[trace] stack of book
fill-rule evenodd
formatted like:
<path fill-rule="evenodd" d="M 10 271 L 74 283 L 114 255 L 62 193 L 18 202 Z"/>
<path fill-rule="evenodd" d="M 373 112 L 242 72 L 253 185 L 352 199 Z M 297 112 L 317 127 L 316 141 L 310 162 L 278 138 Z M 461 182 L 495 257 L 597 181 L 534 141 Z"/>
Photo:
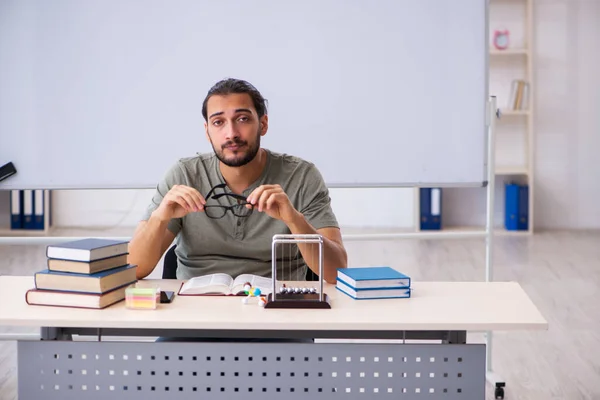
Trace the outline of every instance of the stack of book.
<path fill-rule="evenodd" d="M 37 272 L 34 276 L 35 288 L 26 292 L 26 303 L 33 305 L 41 305 L 101 309 L 125 299 L 125 288 L 137 281 L 136 274 L 137 266 L 128 264 L 127 259 L 129 242 L 89 238 L 47 247 L 47 269 Z"/>
<path fill-rule="evenodd" d="M 355 299 L 407 298 L 411 298 L 411 278 L 390 267 L 384 266 L 379 267 L 361 267 L 338 269 L 336 288 L 342 292 Z"/>

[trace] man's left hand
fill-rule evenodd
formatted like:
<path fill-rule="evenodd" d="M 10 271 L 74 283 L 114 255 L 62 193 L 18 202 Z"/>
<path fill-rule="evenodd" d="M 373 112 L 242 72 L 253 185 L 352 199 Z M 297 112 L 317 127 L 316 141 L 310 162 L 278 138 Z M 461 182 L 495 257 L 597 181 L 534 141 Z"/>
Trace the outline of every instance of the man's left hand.
<path fill-rule="evenodd" d="M 299 214 L 290 201 L 287 195 L 283 190 L 280 185 L 262 185 L 257 188 L 247 197 L 247 201 L 252 204 L 254 208 L 257 208 L 259 212 L 265 212 L 271 217 L 282 221 L 287 224 L 291 223 Z"/>

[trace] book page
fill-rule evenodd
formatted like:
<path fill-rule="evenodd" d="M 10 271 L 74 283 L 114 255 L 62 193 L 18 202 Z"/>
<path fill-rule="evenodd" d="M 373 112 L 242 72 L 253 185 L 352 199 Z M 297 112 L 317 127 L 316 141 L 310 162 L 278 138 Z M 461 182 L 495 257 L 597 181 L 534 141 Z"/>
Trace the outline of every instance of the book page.
<path fill-rule="evenodd" d="M 180 291 L 181 294 L 193 294 L 216 293 L 221 293 L 225 294 L 229 293 L 233 280 L 231 276 L 221 273 L 216 273 L 192 278 L 184 283 Z"/>
<path fill-rule="evenodd" d="M 252 286 L 260 289 L 262 294 L 267 294 L 271 293 L 272 289 L 272 279 L 256 275 L 250 274 L 242 274 L 237 277 L 233 282 L 232 286 L 232 293 L 236 293 L 243 292 L 243 285 L 248 281 Z"/>

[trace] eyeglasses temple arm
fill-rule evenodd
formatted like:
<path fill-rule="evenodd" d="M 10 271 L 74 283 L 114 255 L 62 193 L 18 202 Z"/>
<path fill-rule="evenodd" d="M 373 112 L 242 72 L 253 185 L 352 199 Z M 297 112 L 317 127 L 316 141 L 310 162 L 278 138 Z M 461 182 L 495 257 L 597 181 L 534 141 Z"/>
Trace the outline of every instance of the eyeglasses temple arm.
<path fill-rule="evenodd" d="M 226 184 L 224 183 L 220 184 L 219 184 L 211 188 L 210 190 L 204 198 L 206 199 L 210 198 L 211 194 L 216 190 L 214 189 L 225 188 L 226 186 Z M 213 195 L 213 198 L 216 198 L 215 195 Z"/>
<path fill-rule="evenodd" d="M 213 199 L 217 199 L 224 196 L 228 196 L 241 200 L 247 201 L 247 198 L 244 196 L 239 195 L 232 193 L 219 193 L 221 194 L 216 194 L 212 196 Z"/>

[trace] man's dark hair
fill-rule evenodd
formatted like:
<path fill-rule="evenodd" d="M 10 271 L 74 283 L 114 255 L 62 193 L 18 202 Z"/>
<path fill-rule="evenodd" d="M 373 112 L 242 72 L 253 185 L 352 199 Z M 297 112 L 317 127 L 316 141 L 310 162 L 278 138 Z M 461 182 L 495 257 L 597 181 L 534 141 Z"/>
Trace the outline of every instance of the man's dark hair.
<path fill-rule="evenodd" d="M 207 113 L 207 103 L 210 97 L 214 95 L 223 95 L 246 93 L 250 96 L 259 118 L 268 113 L 267 112 L 267 102 L 256 88 L 248 82 L 243 80 L 228 78 L 229 79 L 222 80 L 216 83 L 208 92 L 202 106 L 202 114 L 206 122 L 208 118 Z"/>

